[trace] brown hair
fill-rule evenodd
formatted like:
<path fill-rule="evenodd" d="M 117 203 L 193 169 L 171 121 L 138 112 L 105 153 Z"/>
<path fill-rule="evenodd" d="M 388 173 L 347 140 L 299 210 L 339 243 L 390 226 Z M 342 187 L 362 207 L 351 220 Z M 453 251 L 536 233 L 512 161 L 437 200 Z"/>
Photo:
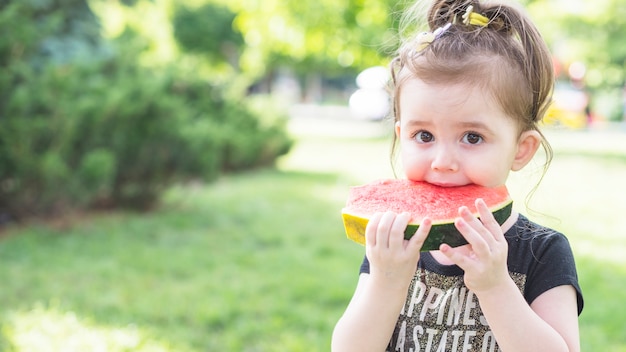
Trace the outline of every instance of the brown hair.
<path fill-rule="evenodd" d="M 552 150 L 538 127 L 551 101 L 554 79 L 552 57 L 538 30 L 522 10 L 509 4 L 472 0 L 433 0 L 425 19 L 420 21 L 423 13 L 420 8 L 421 3 L 417 3 L 407 11 L 402 20 L 402 32 L 417 27 L 420 22 L 427 23 L 429 31 L 451 24 L 445 32 L 420 51 L 419 34 L 415 31 L 406 37 L 391 64 L 393 107 L 393 120 L 399 121 L 399 93 L 403 83 L 409 78 L 417 78 L 428 83 L 459 83 L 473 85 L 487 90 L 495 99 L 506 114 L 516 120 L 520 133 L 529 130 L 537 130 L 542 136 L 542 142 L 546 155 L 545 172 L 552 158 Z M 462 18 L 469 6 L 473 6 L 473 12 L 485 16 L 489 24 L 483 26 L 464 23 Z M 392 164 L 395 154 L 397 139 L 394 134 L 392 152 Z"/>

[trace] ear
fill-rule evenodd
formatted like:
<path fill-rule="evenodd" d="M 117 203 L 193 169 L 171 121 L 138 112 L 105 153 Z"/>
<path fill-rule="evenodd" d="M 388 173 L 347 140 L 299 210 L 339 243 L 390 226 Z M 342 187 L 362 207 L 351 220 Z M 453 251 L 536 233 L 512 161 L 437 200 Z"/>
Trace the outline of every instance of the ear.
<path fill-rule="evenodd" d="M 401 129 L 400 125 L 400 121 L 396 121 L 395 124 L 395 133 L 397 138 L 400 138 Z"/>
<path fill-rule="evenodd" d="M 529 163 L 532 158 L 533 158 L 541 143 L 542 138 L 539 132 L 535 130 L 530 130 L 522 133 L 518 140 L 517 151 L 511 167 L 511 171 L 517 171 L 521 169 Z"/>

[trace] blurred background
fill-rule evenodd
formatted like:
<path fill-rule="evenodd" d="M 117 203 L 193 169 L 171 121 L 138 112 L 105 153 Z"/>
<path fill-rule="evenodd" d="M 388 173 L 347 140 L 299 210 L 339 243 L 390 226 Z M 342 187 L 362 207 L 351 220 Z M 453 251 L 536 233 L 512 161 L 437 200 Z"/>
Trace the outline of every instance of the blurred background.
<path fill-rule="evenodd" d="M 345 239 L 339 214 L 349 186 L 395 175 L 389 159 L 391 127 L 386 119 L 390 104 L 384 86 L 388 76 L 386 67 L 397 45 L 399 15 L 408 2 L 387 0 L 0 0 L 0 351 L 328 351 L 331 331 L 354 290 L 363 249 Z M 626 241 L 623 198 L 626 193 L 626 7 L 622 0 L 522 0 L 552 49 L 557 81 L 553 104 L 543 125 L 557 155 L 535 194 L 526 199 L 541 179 L 542 155 L 528 171 L 511 176 L 510 190 L 520 211 L 567 234 L 577 257 L 586 304 L 581 320 L 582 350 L 625 351 Z"/>

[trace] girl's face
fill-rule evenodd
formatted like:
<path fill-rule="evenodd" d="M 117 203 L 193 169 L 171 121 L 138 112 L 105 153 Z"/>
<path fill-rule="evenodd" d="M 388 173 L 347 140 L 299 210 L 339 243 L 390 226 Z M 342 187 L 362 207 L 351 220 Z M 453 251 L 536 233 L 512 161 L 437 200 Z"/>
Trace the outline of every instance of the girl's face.
<path fill-rule="evenodd" d="M 399 120 L 394 127 L 400 144 L 403 169 L 408 179 L 446 186 L 458 186 L 472 184 L 493 187 L 504 184 L 510 170 L 519 170 L 529 162 L 540 144 L 540 136 L 537 131 L 526 131 L 521 134 L 513 118 L 506 115 L 490 95 L 471 85 L 465 84 L 427 84 L 415 77 L 402 84 L 399 99 Z"/>

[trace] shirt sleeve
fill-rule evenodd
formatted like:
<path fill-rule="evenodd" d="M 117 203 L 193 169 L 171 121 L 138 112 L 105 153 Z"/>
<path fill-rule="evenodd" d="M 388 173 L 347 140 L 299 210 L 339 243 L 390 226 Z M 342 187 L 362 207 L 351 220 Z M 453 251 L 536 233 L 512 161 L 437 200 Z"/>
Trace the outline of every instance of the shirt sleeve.
<path fill-rule="evenodd" d="M 361 264 L 359 273 L 362 274 L 364 273 L 369 274 L 370 272 L 370 267 L 368 258 L 365 255 L 362 263 L 363 264 Z"/>
<path fill-rule="evenodd" d="M 535 299 L 543 293 L 553 288 L 564 285 L 570 285 L 574 287 L 577 295 L 578 312 L 579 316 L 582 311 L 584 303 L 581 289 L 579 285 L 574 257 L 568 240 L 562 233 L 554 232 L 546 235 L 539 241 L 536 237 L 532 247 L 532 253 L 529 253 L 531 262 L 528 273 L 527 280 L 525 287 L 525 297 L 528 303 L 532 303 Z"/>

